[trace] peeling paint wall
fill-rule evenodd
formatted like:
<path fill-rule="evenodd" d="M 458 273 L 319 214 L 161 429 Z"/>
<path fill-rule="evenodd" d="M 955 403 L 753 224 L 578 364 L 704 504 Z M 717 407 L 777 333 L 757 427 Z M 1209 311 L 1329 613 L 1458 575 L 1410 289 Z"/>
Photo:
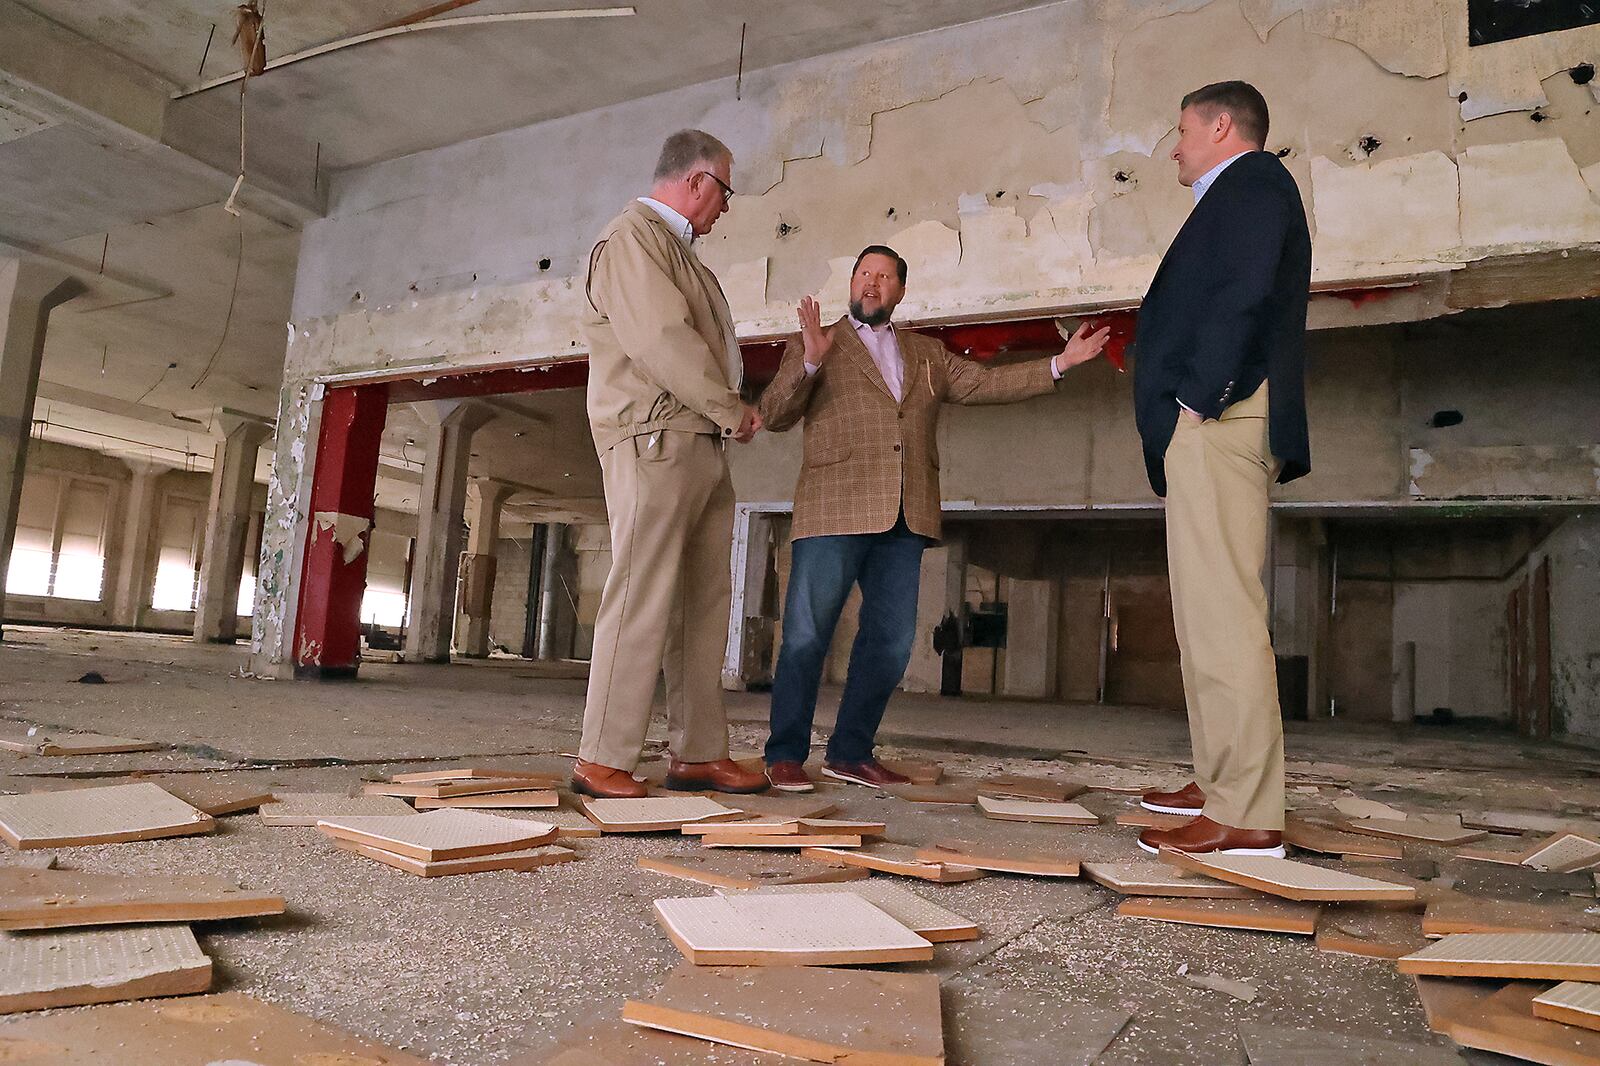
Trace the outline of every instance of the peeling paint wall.
<path fill-rule="evenodd" d="M 1449 312 L 1450 275 L 1475 262 L 1600 249 L 1600 130 L 1595 83 L 1581 85 L 1566 71 L 1600 53 L 1600 27 L 1467 49 L 1466 0 L 1073 0 L 748 74 L 738 100 L 731 77 L 337 174 L 328 217 L 307 227 L 302 241 L 278 447 L 254 639 L 259 657 L 281 661 L 292 614 L 289 548 L 304 537 L 310 383 L 322 374 L 535 362 L 579 353 L 580 272 L 594 234 L 629 198 L 643 192 L 662 136 L 686 125 L 710 129 L 735 149 L 738 198 L 701 250 L 724 282 L 743 337 L 792 331 L 796 299 L 818 292 L 828 315 L 843 311 L 849 262 L 865 243 L 890 242 L 910 259 L 911 285 L 901 316 L 918 319 L 1051 313 L 1136 302 L 1192 202 L 1169 159 L 1179 97 L 1208 80 L 1244 76 L 1263 88 L 1274 113 L 1270 143 L 1299 183 L 1315 235 L 1315 283 L 1355 287 L 1396 275 L 1425 280 L 1395 298 L 1361 306 L 1315 301 L 1313 327 L 1413 321 Z M 1056 398 L 1063 435 L 1093 433 L 1093 446 L 1054 441 L 1070 458 L 1043 483 L 971 476 L 955 460 L 952 494 L 1044 503 L 1151 499 L 1137 470 L 1126 394 L 1112 381 Z M 1327 434 L 1318 466 L 1350 475 L 1323 483 L 1351 493 L 1404 492 L 1399 423 L 1380 415 L 1394 395 L 1327 365 L 1315 399 L 1328 426 L 1360 427 L 1359 447 Z M 1015 432 L 1005 417 L 956 412 L 945 432 L 973 435 L 977 458 Z M 1353 351 L 1350 359 L 1396 374 L 1394 358 Z M 1302 482 L 1292 494 L 1330 491 Z"/>

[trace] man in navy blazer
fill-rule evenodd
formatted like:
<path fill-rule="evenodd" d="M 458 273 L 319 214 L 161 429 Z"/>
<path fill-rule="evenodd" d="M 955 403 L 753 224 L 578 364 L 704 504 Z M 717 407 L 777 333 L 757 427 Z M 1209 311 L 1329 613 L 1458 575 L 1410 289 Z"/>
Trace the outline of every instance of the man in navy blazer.
<path fill-rule="evenodd" d="M 1294 179 L 1275 155 L 1264 150 L 1268 128 L 1267 103 L 1253 86 L 1235 81 L 1207 85 L 1183 98 L 1175 159 L 1181 184 L 1192 189 L 1197 204 L 1165 255 L 1140 309 L 1135 352 L 1135 415 L 1152 488 L 1165 497 L 1169 571 L 1195 765 L 1195 780 L 1176 792 L 1148 793 L 1142 803 L 1150 810 L 1194 816 L 1180 828 L 1142 833 L 1140 847 L 1153 852 L 1164 846 L 1195 853 L 1283 854 L 1283 739 L 1262 572 L 1266 556 L 1271 486 L 1309 473 L 1310 459 L 1304 396 L 1305 335 L 1312 248 L 1303 205 Z"/>

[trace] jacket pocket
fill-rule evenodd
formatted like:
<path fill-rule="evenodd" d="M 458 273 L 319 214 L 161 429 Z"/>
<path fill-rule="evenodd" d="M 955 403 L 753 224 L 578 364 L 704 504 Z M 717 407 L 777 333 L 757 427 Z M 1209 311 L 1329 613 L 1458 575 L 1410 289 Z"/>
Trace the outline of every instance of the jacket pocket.
<path fill-rule="evenodd" d="M 837 464 L 849 458 L 853 450 L 851 445 L 841 445 L 817 448 L 804 454 L 803 461 L 804 465 L 810 467 L 819 467 Z"/>

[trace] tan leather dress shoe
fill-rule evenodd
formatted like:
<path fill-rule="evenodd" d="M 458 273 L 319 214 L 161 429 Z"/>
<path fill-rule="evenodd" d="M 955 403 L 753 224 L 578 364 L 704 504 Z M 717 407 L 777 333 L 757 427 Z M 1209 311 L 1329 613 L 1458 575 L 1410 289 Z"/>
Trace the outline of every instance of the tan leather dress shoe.
<path fill-rule="evenodd" d="M 1285 857 L 1281 831 L 1247 830 L 1225 826 L 1202 816 L 1182 826 L 1171 830 L 1148 829 L 1140 834 L 1138 841 L 1141 850 L 1157 855 L 1164 847 L 1192 854 L 1219 854 Z"/>
<path fill-rule="evenodd" d="M 1159 813 L 1198 816 L 1204 812 L 1205 794 L 1196 783 L 1190 782 L 1181 789 L 1171 792 L 1149 792 L 1144 794 L 1140 804 L 1144 809 Z"/>
<path fill-rule="evenodd" d="M 685 763 L 673 758 L 669 763 L 665 784 L 666 789 L 681 791 L 713 791 L 738 794 L 756 793 L 766 790 L 769 784 L 766 774 L 760 771 L 746 770 L 730 759 L 699 763 Z"/>
<path fill-rule="evenodd" d="M 580 761 L 574 766 L 571 781 L 573 791 L 585 795 L 598 798 L 645 798 L 648 794 L 648 789 L 644 784 L 634 779 L 628 771 L 599 764 Z"/>

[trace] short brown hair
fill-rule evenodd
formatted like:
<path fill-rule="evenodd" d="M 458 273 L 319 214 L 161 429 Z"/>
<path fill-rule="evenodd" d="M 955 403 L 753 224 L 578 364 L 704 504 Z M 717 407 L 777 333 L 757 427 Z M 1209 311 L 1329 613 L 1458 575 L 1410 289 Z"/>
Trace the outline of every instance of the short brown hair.
<path fill-rule="evenodd" d="M 1269 126 L 1269 116 L 1267 104 L 1261 93 L 1250 84 L 1242 81 L 1226 81 L 1207 85 L 1186 95 L 1181 102 L 1181 109 L 1193 107 L 1201 111 L 1210 119 L 1222 112 L 1228 113 L 1242 137 L 1261 148 L 1265 147 Z"/>
<path fill-rule="evenodd" d="M 685 129 L 674 133 L 667 138 L 663 145 L 654 171 L 653 180 L 658 182 L 683 176 L 703 163 L 709 163 L 732 158 L 732 152 L 723 142 L 706 132 L 696 129 Z"/>

